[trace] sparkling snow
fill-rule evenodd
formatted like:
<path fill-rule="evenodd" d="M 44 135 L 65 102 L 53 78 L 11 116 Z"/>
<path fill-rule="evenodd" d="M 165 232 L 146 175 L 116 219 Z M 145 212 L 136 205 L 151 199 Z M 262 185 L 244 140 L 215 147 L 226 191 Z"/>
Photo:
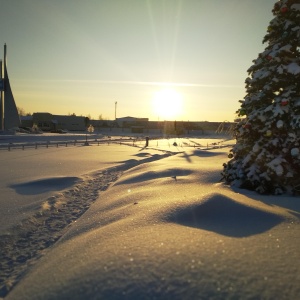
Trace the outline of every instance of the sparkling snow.
<path fill-rule="evenodd" d="M 300 198 L 289 196 L 262 196 L 253 192 L 229 188 L 220 182 L 220 173 L 234 140 L 191 138 L 150 140 L 149 147 L 144 148 L 145 141 L 135 142 L 129 140 L 119 143 L 82 145 L 41 148 L 1 150 L 1 184 L 0 295 L 6 299 L 231 299 L 299 299 L 300 263 L 299 249 L 300 245 Z M 279 167 L 280 161 L 272 164 Z"/>

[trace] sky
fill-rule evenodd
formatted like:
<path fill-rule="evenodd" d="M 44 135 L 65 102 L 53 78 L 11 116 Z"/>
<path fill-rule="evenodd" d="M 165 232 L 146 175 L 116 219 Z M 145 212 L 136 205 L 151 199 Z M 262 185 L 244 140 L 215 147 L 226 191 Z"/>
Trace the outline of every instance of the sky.
<path fill-rule="evenodd" d="M 236 117 L 236 112 L 240 105 L 239 101 L 245 97 L 245 80 L 248 76 L 247 71 L 259 54 L 267 46 L 262 44 L 269 23 L 273 17 L 271 10 L 276 0 L 112 0 L 0 0 L 0 54 L 3 58 L 3 44 L 7 43 L 7 68 L 16 104 L 28 113 L 41 112 L 64 115 L 73 113 L 98 119 L 100 115 L 107 120 L 127 116 L 146 118 L 152 120 L 217 121 L 233 121 Z"/>

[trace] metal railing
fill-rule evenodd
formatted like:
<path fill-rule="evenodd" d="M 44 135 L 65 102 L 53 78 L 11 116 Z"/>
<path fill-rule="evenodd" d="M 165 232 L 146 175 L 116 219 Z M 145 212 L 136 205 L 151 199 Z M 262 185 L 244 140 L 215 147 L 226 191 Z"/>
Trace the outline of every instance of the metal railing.
<path fill-rule="evenodd" d="M 145 141 L 145 138 L 120 138 L 116 139 L 97 139 L 89 140 L 91 139 L 82 140 L 84 139 L 79 140 L 57 141 L 35 142 L 18 143 L 14 143 L 0 144 L 0 151 L 3 150 L 9 151 L 16 150 L 35 149 L 46 148 L 50 148 L 57 147 L 55 148 L 64 147 L 77 146 L 100 145 L 119 144 L 123 144 L 135 146 L 136 143 Z"/>

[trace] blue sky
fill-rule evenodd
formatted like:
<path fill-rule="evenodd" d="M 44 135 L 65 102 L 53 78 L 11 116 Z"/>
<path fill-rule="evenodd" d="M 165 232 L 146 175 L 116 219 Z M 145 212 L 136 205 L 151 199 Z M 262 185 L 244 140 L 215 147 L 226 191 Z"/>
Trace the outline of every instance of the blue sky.
<path fill-rule="evenodd" d="M 0 48 L 6 43 L 8 52 L 8 70 L 16 104 L 27 112 L 49 112 L 55 114 L 66 114 L 89 115 L 96 120 L 101 113 L 104 118 L 114 119 L 116 100 L 117 104 L 117 117 L 131 116 L 138 117 L 147 117 L 151 120 L 171 119 L 197 121 L 232 121 L 239 106 L 238 101 L 245 96 L 245 80 L 247 76 L 247 70 L 257 56 L 264 48 L 262 41 L 269 23 L 273 17 L 271 13 L 275 0 L 109 0 L 0 0 Z M 181 100 L 180 110 L 176 112 L 162 97 L 157 101 L 156 94 L 167 87 L 171 92 L 169 98 L 176 93 Z M 168 103 L 176 103 L 169 99 Z M 3 49 L 0 53 L 3 57 Z M 161 93 L 166 97 L 167 93 Z"/>

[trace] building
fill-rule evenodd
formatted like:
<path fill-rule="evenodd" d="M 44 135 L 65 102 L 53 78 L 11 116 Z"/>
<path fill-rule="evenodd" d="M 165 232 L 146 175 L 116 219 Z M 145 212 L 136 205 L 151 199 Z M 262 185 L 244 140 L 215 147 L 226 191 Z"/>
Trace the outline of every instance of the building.
<path fill-rule="evenodd" d="M 200 122 L 190 121 L 151 121 L 147 118 L 124 117 L 113 120 L 89 120 L 87 117 L 71 115 L 52 115 L 51 113 L 43 112 L 37 112 L 30 116 L 26 116 L 22 117 L 22 128 L 27 129 L 32 128 L 35 124 L 41 130 L 47 132 L 58 132 L 62 130 L 71 131 L 86 131 L 88 126 L 91 125 L 99 132 L 126 134 L 152 134 L 175 135 L 199 135 L 215 133 L 230 133 L 232 130 L 235 124 L 234 122 L 212 122 L 204 121 Z"/>
<path fill-rule="evenodd" d="M 147 128 L 149 120 L 148 118 L 138 118 L 127 116 L 128 117 L 118 118 L 117 117 L 116 121 L 119 127 L 124 128 L 131 128 L 131 132 L 134 133 L 144 133 Z"/>
<path fill-rule="evenodd" d="M 31 117 L 25 116 L 27 117 L 22 118 L 22 127 L 27 127 L 32 128 L 35 124 L 40 130 L 45 131 L 54 132 L 63 130 L 72 131 L 85 131 L 87 126 L 87 117 L 70 115 L 71 116 L 61 115 L 53 115 L 49 113 L 45 112 L 38 112 L 33 114 Z"/>

